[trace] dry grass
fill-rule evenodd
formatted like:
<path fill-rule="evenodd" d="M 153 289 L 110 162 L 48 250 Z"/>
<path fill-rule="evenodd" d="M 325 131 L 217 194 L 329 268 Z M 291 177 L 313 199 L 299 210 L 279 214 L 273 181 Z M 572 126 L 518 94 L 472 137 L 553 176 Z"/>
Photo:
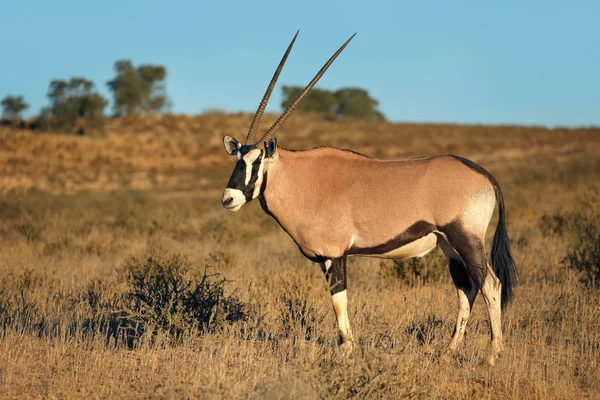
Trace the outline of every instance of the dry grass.
<path fill-rule="evenodd" d="M 347 147 L 386 159 L 451 152 L 471 158 L 490 170 L 501 182 L 506 198 L 509 232 L 521 277 L 516 297 L 504 315 L 506 351 L 494 369 L 484 364 L 489 347 L 489 326 L 483 301 L 478 297 L 465 342 L 456 358 L 440 358 L 452 332 L 456 309 L 455 291 L 439 254 L 428 255 L 418 265 L 396 265 L 390 261 L 352 258 L 349 263 L 350 316 L 360 346 L 350 357 L 344 357 L 336 350 L 337 333 L 328 293 L 320 269 L 301 257 L 293 242 L 253 203 L 237 214 L 228 213 L 219 205 L 220 193 L 233 166 L 219 143 L 223 133 L 242 137 L 251 117 L 211 115 L 202 117 L 164 117 L 133 122 L 113 120 L 104 136 L 84 138 L 61 135 L 0 131 L 0 246 L 0 397 L 13 398 L 340 398 L 540 398 L 575 399 L 600 398 L 600 290 L 576 268 L 570 268 L 563 260 L 586 241 L 574 220 L 578 214 L 600 231 L 598 192 L 600 185 L 600 129 L 577 130 L 511 127 L 447 126 L 322 122 L 299 116 L 293 119 L 279 138 L 283 147 L 302 148 L 325 144 Z M 169 282 L 200 282 L 206 262 L 226 278 L 219 299 L 238 298 L 243 304 L 244 318 L 213 317 L 211 330 L 196 322 L 201 319 L 185 306 L 196 301 L 189 291 L 172 298 L 163 285 L 159 305 L 149 310 L 132 301 L 131 273 L 143 270 L 148 254 L 163 256 Z M 125 330 L 111 329 L 125 322 L 145 323 L 144 329 L 127 337 Z M 414 274 L 420 265 L 428 274 Z"/>

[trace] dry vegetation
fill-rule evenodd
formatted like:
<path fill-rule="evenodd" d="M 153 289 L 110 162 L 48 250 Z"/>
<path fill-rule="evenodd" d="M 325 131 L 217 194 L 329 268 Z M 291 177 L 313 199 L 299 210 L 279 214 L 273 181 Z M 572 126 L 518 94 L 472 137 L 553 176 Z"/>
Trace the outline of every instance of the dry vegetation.
<path fill-rule="evenodd" d="M 349 358 L 336 351 L 337 332 L 327 288 L 319 268 L 302 258 L 293 242 L 253 203 L 234 215 L 220 207 L 220 193 L 234 165 L 221 148 L 221 135 L 244 136 L 250 115 L 208 115 L 200 117 L 159 117 L 137 121 L 113 120 L 102 136 L 81 137 L 0 130 L 0 398 L 341 398 L 545 398 L 567 399 L 600 398 L 600 280 L 599 259 L 600 129 L 550 129 L 531 127 L 440 126 L 353 122 L 325 122 L 301 116 L 293 118 L 278 137 L 281 145 L 294 149 L 326 144 L 349 148 L 384 159 L 450 153 L 468 157 L 490 170 L 502 184 L 508 209 L 508 228 L 521 278 L 516 297 L 504 315 L 506 351 L 494 369 L 484 363 L 489 350 L 488 318 L 481 297 L 477 298 L 464 345 L 451 360 L 440 357 L 451 335 L 456 311 L 456 295 L 442 256 L 437 252 L 417 262 L 396 262 L 354 258 L 349 261 L 350 314 L 359 347 Z"/>

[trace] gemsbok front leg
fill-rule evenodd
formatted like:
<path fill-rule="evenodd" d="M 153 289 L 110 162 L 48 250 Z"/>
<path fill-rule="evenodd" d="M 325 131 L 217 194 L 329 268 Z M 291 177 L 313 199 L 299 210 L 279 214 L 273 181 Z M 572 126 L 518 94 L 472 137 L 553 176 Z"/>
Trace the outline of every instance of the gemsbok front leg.
<path fill-rule="evenodd" d="M 329 285 L 333 306 L 338 324 L 339 334 L 339 339 L 340 347 L 343 352 L 348 353 L 352 351 L 354 347 L 354 340 L 350 326 L 348 315 L 347 306 L 346 261 L 346 256 L 322 262 L 320 264 Z"/>

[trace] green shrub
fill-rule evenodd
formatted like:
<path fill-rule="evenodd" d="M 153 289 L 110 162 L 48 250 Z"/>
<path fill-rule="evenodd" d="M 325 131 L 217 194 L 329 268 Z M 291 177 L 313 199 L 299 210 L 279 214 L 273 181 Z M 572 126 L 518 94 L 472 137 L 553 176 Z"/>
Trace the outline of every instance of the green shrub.
<path fill-rule="evenodd" d="M 160 336 L 168 343 L 178 343 L 183 337 L 217 331 L 230 324 L 247 319 L 246 306 L 233 294 L 226 294 L 225 287 L 227 280 L 206 265 L 199 269 L 194 267 L 185 257 L 178 255 L 161 255 L 154 251 L 144 258 L 130 258 L 119 270 L 119 281 L 94 280 L 81 290 L 74 291 L 52 290 L 50 296 L 40 289 L 48 285 L 46 276 L 26 269 L 16 277 L 0 277 L 0 336 L 7 330 L 15 329 L 20 332 L 34 332 L 40 336 L 52 337 L 61 332 L 67 335 L 99 336 L 114 344 L 123 343 L 130 347 L 147 340 L 152 343 Z M 45 253 L 52 254 L 60 249 L 60 245 L 45 246 Z"/>
<path fill-rule="evenodd" d="M 176 254 L 164 257 L 153 255 L 143 258 L 131 258 L 122 269 L 128 287 L 122 297 L 123 312 L 118 316 L 124 326 L 135 330 L 136 335 L 147 333 L 165 333 L 174 338 L 180 338 L 182 334 L 193 331 L 206 332 L 216 331 L 226 325 L 246 318 L 245 305 L 234 295 L 225 295 L 225 279 L 215 272 L 209 273 L 210 266 L 205 265 L 199 278 L 190 275 L 191 265 L 185 257 Z"/>

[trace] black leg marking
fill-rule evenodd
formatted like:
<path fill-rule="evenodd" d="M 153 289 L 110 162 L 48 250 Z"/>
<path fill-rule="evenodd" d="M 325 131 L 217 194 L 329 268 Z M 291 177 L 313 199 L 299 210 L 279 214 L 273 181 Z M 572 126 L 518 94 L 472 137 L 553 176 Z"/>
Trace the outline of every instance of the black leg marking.
<path fill-rule="evenodd" d="M 462 290 L 466 293 L 472 289 L 472 285 L 465 265 L 461 260 L 452 259 L 452 257 L 449 261 L 449 267 L 452 279 L 456 287 Z"/>
<path fill-rule="evenodd" d="M 331 260 L 331 265 L 327 271 L 325 271 L 325 275 L 330 287 L 330 291 L 331 295 L 341 292 L 347 288 L 346 273 L 346 256 L 336 259 Z"/>
<path fill-rule="evenodd" d="M 466 271 L 479 289 L 483 286 L 487 272 L 487 263 L 484 246 L 483 242 L 478 238 L 464 229 L 459 222 L 453 222 L 443 227 L 441 231 L 445 233 L 449 243 L 458 253 L 466 265 Z"/>
<path fill-rule="evenodd" d="M 458 290 L 463 292 L 467 298 L 469 303 L 469 312 L 471 311 L 477 294 L 477 288 L 474 287 L 474 284 L 467 271 L 465 264 L 460 260 L 452 258 L 449 258 L 449 267 L 453 282 Z M 459 300 L 459 319 L 457 322 L 453 332 L 453 338 L 460 329 L 464 332 L 464 328 L 468 320 L 468 315 L 461 317 L 461 306 Z"/>

